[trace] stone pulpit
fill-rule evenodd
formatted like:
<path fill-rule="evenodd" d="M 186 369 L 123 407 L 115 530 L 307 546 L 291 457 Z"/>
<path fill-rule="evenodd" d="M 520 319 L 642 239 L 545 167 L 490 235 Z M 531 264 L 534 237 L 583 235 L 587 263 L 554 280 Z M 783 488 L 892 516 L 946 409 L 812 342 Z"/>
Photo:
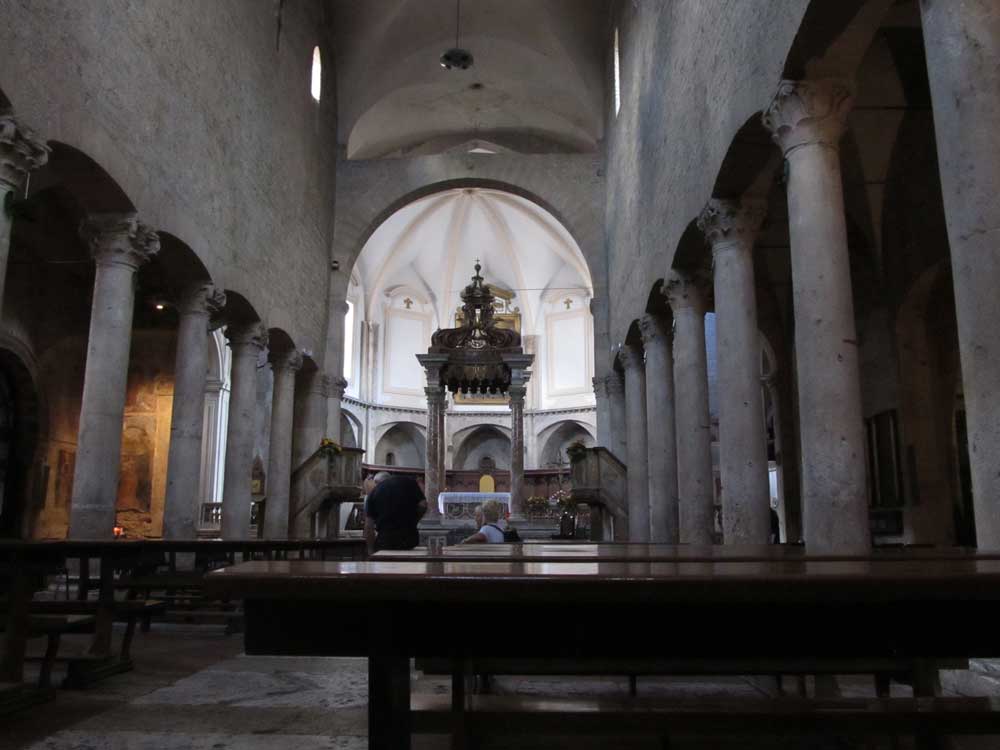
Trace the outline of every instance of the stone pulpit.
<path fill-rule="evenodd" d="M 445 475 L 445 433 L 446 393 L 507 395 L 511 410 L 511 515 L 518 516 L 522 508 L 524 480 L 524 411 L 526 388 L 534 355 L 524 353 L 519 331 L 500 327 L 494 317 L 496 298 L 480 274 L 481 266 L 477 261 L 472 282 L 461 292 L 462 310 L 459 327 L 436 330 L 428 352 L 416 356 L 426 372 L 427 383 L 428 419 L 426 447 L 425 492 L 428 499 L 429 514 L 437 514 L 437 498 L 443 487 Z"/>

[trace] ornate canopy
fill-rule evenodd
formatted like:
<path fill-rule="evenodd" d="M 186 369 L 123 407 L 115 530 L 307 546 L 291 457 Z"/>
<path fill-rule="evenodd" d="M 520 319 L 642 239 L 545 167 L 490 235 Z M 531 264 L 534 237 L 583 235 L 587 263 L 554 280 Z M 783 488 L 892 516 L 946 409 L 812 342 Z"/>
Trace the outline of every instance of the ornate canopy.
<path fill-rule="evenodd" d="M 495 297 L 481 275 L 481 266 L 477 261 L 472 282 L 462 290 L 462 318 L 460 327 L 436 330 L 426 355 L 418 355 L 418 359 L 430 374 L 437 369 L 439 383 L 453 393 L 507 393 L 513 379 L 517 383 L 520 374 L 530 366 L 533 356 L 524 354 L 519 333 L 515 330 L 499 327 L 494 317 Z"/>

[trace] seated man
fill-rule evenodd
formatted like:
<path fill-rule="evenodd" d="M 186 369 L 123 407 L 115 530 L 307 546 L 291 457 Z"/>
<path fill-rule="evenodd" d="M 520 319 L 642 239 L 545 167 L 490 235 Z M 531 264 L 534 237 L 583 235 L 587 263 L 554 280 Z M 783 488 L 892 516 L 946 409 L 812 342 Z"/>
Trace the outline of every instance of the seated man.
<path fill-rule="evenodd" d="M 375 488 L 368 494 L 365 504 L 365 535 L 369 553 L 379 550 L 411 550 L 419 544 L 417 524 L 427 510 L 427 502 L 423 492 L 415 480 L 403 475 L 392 475 L 387 472 L 380 472 L 374 476 Z"/>
<path fill-rule="evenodd" d="M 486 543 L 495 544 L 504 542 L 504 531 L 500 524 L 500 519 L 504 509 L 503 504 L 494 500 L 490 500 L 477 507 L 475 511 L 475 520 L 479 530 L 461 542 L 464 544 L 469 543 Z"/>

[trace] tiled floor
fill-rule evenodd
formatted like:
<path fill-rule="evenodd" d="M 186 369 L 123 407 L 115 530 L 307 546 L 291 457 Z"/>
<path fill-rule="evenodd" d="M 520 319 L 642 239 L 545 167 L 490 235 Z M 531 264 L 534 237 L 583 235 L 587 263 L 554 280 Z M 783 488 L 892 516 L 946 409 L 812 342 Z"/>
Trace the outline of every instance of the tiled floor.
<path fill-rule="evenodd" d="M 242 642 L 239 636 L 224 636 L 218 629 L 159 625 L 149 634 L 138 634 L 134 649 L 136 668 L 132 673 L 115 676 L 85 691 L 60 691 L 55 701 L 14 716 L 0 732 L 0 749 L 10 750 L 360 750 L 367 747 L 366 664 L 360 659 L 246 657 L 241 654 Z M 539 678 L 509 677 L 496 679 L 496 692 L 560 696 L 573 695 L 599 696 L 628 694 L 626 678 Z M 768 686 L 749 679 L 646 678 L 639 683 L 642 695 L 671 697 L 760 695 Z M 944 683 L 949 692 L 1000 694 L 1000 674 L 991 673 L 991 665 L 982 664 L 975 673 L 946 673 Z M 748 743 L 741 737 L 724 742 L 682 744 L 681 748 L 739 748 L 743 750 L 803 747 L 819 750 L 850 747 L 833 738 L 794 743 Z M 516 748 L 655 748 L 656 742 L 539 738 L 537 742 L 517 741 Z M 446 679 L 415 674 L 414 691 L 447 693 Z M 435 750 L 449 746 L 444 737 L 419 737 L 414 740 L 414 750 Z M 999 738 L 961 742 L 960 749 L 997 750 Z M 845 682 L 844 694 L 866 694 L 868 682 Z M 67 649 L 84 645 L 70 642 Z"/>

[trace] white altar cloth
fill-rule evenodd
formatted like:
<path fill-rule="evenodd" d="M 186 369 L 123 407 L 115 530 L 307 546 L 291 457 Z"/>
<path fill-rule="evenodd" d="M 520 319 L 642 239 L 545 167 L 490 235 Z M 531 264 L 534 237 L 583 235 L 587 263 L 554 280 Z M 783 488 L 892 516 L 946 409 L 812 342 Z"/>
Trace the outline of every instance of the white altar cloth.
<path fill-rule="evenodd" d="M 510 511 L 511 498 L 511 494 L 507 492 L 481 493 L 483 492 L 443 492 L 438 495 L 438 508 L 440 513 L 444 516 L 446 503 L 469 504 L 481 504 L 490 500 L 494 500 L 503 503 Z"/>

